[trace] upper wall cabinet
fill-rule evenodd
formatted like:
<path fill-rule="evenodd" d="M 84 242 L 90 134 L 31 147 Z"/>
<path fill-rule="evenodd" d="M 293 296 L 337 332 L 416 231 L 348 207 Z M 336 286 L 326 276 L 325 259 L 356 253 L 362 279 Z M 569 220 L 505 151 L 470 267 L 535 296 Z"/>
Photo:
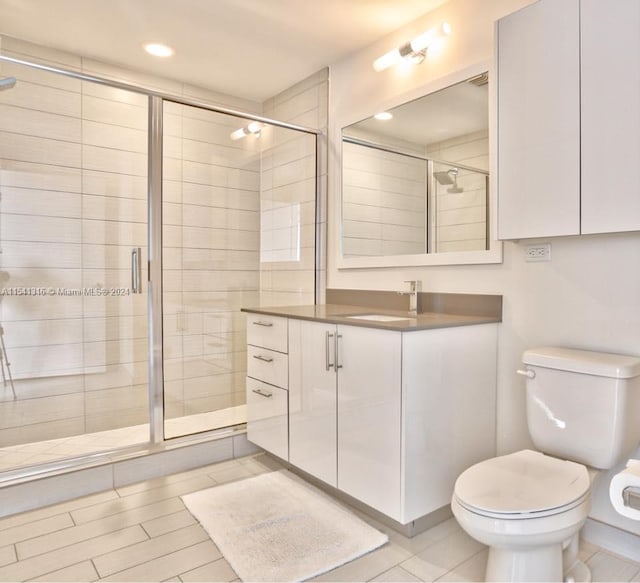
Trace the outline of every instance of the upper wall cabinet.
<path fill-rule="evenodd" d="M 498 111 L 498 235 L 500 239 L 509 239 L 640 230 L 640 163 L 640 68 L 637 57 L 640 52 L 640 3 L 635 0 L 617 0 L 614 4 L 597 0 L 540 0 L 535 3 L 500 20 L 497 25 Z"/>

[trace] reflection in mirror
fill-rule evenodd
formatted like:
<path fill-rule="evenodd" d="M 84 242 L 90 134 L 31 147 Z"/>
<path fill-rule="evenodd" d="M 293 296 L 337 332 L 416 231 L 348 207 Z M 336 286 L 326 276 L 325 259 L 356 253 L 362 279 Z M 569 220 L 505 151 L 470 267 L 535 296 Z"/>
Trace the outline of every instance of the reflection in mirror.
<path fill-rule="evenodd" d="M 460 251 L 482 251 L 489 248 L 488 225 L 488 170 L 489 166 L 487 73 L 472 78 L 389 110 L 386 116 L 368 118 L 343 129 L 342 251 L 344 257 L 411 255 Z"/>

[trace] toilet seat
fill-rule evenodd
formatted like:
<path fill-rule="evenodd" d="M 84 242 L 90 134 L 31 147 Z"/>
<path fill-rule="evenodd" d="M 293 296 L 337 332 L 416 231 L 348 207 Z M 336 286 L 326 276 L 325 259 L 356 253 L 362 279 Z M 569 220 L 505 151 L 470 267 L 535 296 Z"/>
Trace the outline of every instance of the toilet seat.
<path fill-rule="evenodd" d="M 523 450 L 515 453 L 486 460 L 471 467 L 460 475 L 454 487 L 454 497 L 462 507 L 473 513 L 502 520 L 536 518 L 565 512 L 581 504 L 589 494 L 590 480 L 586 467 L 574 462 L 557 459 L 532 450 Z"/>

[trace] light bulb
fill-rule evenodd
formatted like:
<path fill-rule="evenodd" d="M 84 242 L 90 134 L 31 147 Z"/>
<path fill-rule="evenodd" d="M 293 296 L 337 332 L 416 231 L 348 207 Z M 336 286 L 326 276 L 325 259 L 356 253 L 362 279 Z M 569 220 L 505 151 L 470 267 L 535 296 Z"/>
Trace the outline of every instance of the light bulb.
<path fill-rule="evenodd" d="M 385 112 L 381 112 L 374 115 L 374 118 L 378 120 L 383 121 L 389 120 L 393 118 L 393 115 L 389 112 L 383 111 Z"/>
<path fill-rule="evenodd" d="M 249 123 L 246 129 L 251 133 L 256 134 L 261 132 L 262 126 L 259 122 L 253 122 Z"/>
<path fill-rule="evenodd" d="M 248 135 L 245 130 L 245 128 L 241 128 L 237 130 L 236 130 L 230 134 L 230 138 L 233 140 L 237 140 L 242 138 Z"/>
<path fill-rule="evenodd" d="M 375 60 L 373 64 L 373 67 L 375 71 L 379 72 L 395 64 L 401 60 L 401 55 L 399 49 L 396 48 Z"/>
<path fill-rule="evenodd" d="M 413 39 L 410 44 L 413 51 L 418 52 L 427 49 L 439 36 L 448 36 L 451 31 L 451 27 L 447 22 L 443 22 L 439 27 L 430 30 Z"/>
<path fill-rule="evenodd" d="M 144 45 L 145 51 L 152 55 L 157 57 L 161 57 L 165 58 L 174 55 L 174 50 L 170 47 L 166 45 L 158 43 L 148 43 Z"/>

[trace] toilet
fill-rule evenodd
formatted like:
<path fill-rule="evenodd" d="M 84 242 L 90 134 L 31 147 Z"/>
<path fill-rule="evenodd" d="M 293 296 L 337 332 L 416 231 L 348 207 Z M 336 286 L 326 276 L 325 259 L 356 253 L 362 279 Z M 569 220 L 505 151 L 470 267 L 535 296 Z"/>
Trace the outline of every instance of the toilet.
<path fill-rule="evenodd" d="M 578 559 L 578 534 L 589 513 L 591 486 L 602 470 L 610 469 L 632 452 L 640 442 L 640 358 L 556 347 L 543 347 L 525 351 L 522 360 L 526 367 L 518 372 L 526 377 L 526 399 L 528 428 L 536 451 L 528 449 L 482 461 L 465 470 L 456 480 L 452 501 L 452 510 L 461 527 L 472 537 L 489 547 L 485 581 L 591 581 L 589 568 Z"/>

